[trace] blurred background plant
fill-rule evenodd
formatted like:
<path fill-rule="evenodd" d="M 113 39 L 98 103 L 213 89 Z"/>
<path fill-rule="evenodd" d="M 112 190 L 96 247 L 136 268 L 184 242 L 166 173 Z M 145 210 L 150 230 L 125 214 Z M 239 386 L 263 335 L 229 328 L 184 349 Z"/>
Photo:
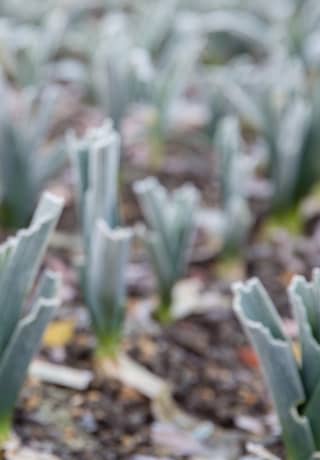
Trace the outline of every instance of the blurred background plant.
<path fill-rule="evenodd" d="M 64 165 L 66 158 L 63 141 L 48 142 L 50 129 L 59 97 L 57 89 L 49 88 L 40 93 L 30 90 L 22 90 L 19 94 L 19 104 L 15 100 L 5 79 L 1 77 L 0 86 L 1 103 L 0 118 L 0 217 L 2 225 L 17 227 L 26 225 L 33 212 L 40 193 L 48 181 L 59 172 Z"/>
<path fill-rule="evenodd" d="M 223 241 L 224 254 L 233 255 L 244 249 L 249 237 L 250 229 L 253 223 L 253 219 L 248 200 L 251 180 L 255 173 L 255 168 L 256 164 L 255 159 L 245 153 L 245 145 L 240 130 L 239 120 L 231 115 L 221 119 L 218 124 L 214 138 L 214 145 L 217 156 L 218 177 L 220 193 L 221 210 L 215 211 L 216 215 L 217 223 L 215 231 Z"/>
<path fill-rule="evenodd" d="M 319 83 L 316 78 L 309 79 L 300 60 L 281 55 L 275 55 L 258 64 L 248 57 L 239 57 L 222 66 L 218 66 L 203 78 L 212 83 L 212 111 L 210 126 L 215 133 L 220 120 L 227 114 L 236 115 L 239 119 L 251 155 L 247 158 L 255 170 L 256 177 L 269 181 L 269 212 L 273 215 L 272 222 L 289 228 L 295 232 L 301 232 L 301 223 L 299 207 L 301 201 L 312 189 L 319 180 L 320 176 L 318 127 L 319 123 Z M 259 162 L 254 166 L 255 161 Z"/>
<path fill-rule="evenodd" d="M 151 163 L 157 166 L 163 161 L 166 143 L 177 127 L 177 115 L 181 115 L 179 111 L 179 104 L 184 95 L 186 90 L 193 80 L 195 66 L 199 59 L 204 48 L 204 42 L 198 34 L 190 33 L 182 28 L 174 27 L 174 15 L 178 2 L 170 0 L 162 3 L 153 2 L 149 5 L 144 4 L 139 7 L 132 19 L 122 12 L 113 13 L 107 17 L 103 24 L 98 46 L 93 59 L 93 75 L 92 79 L 93 91 L 97 96 L 105 111 L 114 121 L 116 129 L 120 129 L 123 122 L 131 109 L 139 107 L 144 109 L 144 124 L 141 128 L 141 135 L 145 136 L 149 144 Z M 156 19 L 156 23 L 151 26 L 148 17 L 151 13 Z"/>
<path fill-rule="evenodd" d="M 1 40 L 0 57 L 0 61 L 7 76 L 15 82 L 19 87 L 34 86 L 41 86 L 49 74 L 49 67 L 56 55 L 62 43 L 63 37 L 68 25 L 68 16 L 62 9 L 54 9 L 45 16 L 43 23 L 33 24 L 18 23 L 11 21 L 7 18 L 2 18 L 0 22 L 0 34 Z"/>

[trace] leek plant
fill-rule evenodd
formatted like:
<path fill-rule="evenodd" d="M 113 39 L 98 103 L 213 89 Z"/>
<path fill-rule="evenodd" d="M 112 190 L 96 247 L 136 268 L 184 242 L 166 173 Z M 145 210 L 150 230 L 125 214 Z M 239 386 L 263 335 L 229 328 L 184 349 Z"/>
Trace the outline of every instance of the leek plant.
<path fill-rule="evenodd" d="M 208 42 L 205 63 L 209 65 L 225 62 L 233 56 L 250 53 L 256 56 L 263 56 L 270 52 L 271 43 L 268 22 L 256 12 L 245 8 L 243 4 L 234 8 L 230 8 L 230 6 L 220 7 L 213 4 L 211 8 L 206 11 L 202 11 L 195 6 L 192 12 L 185 13 L 185 18 L 193 32 L 206 36 Z"/>
<path fill-rule="evenodd" d="M 289 56 L 300 60 L 307 71 L 317 71 L 320 63 L 319 36 L 318 26 L 320 15 L 320 7 L 317 0 L 279 0 L 276 6 L 271 2 L 267 3 L 263 0 L 232 0 L 218 0 L 210 2 L 211 8 L 196 17 L 195 25 L 203 31 L 213 35 L 217 39 L 217 33 L 224 35 L 223 49 L 227 48 L 224 42 L 232 42 L 239 45 L 239 41 L 245 43 L 245 47 L 233 46 L 233 48 L 239 48 L 239 52 L 248 51 L 254 56 L 259 55 L 269 55 L 281 51 Z"/>
<path fill-rule="evenodd" d="M 87 301 L 90 309 L 92 324 L 97 336 L 98 344 L 98 355 L 103 356 L 116 356 L 122 343 L 123 333 L 123 328 L 126 312 L 126 297 L 125 272 L 129 257 L 130 251 L 130 244 L 132 237 L 132 231 L 127 228 L 119 228 L 111 229 L 103 218 L 96 222 L 93 233 L 93 241 L 87 267 L 86 282 Z"/>
<path fill-rule="evenodd" d="M 134 183 L 134 189 L 141 207 L 144 218 L 149 228 L 145 236 L 146 242 L 158 284 L 160 300 L 155 316 L 163 323 L 169 322 L 173 319 L 171 309 L 172 303 L 172 293 L 174 285 L 185 274 L 193 241 L 195 225 L 195 217 L 199 200 L 199 193 L 193 185 L 187 184 L 169 194 L 154 176 Z"/>
<path fill-rule="evenodd" d="M 159 65 L 155 67 L 153 79 L 150 81 L 149 90 L 149 98 L 147 101 L 151 108 L 152 115 L 147 128 L 147 135 L 150 145 L 152 161 L 156 167 L 161 164 L 165 151 L 166 142 L 171 136 L 174 131 L 174 110 L 183 97 L 184 93 L 194 76 L 196 63 L 198 62 L 202 51 L 204 47 L 204 42 L 200 37 L 183 33 L 177 34 L 172 38 L 165 51 L 159 61 Z M 184 53 L 186 48 L 189 53 Z"/>
<path fill-rule="evenodd" d="M 289 288 L 289 293 L 296 321 L 299 327 L 299 335 L 301 355 L 298 359 L 293 350 L 293 345 L 286 334 L 280 317 L 272 301 L 258 279 L 254 279 L 244 284 L 236 284 L 235 293 L 234 309 L 251 340 L 260 358 L 261 365 L 276 408 L 282 429 L 282 433 L 288 460 L 319 459 L 320 451 L 319 406 L 320 400 L 320 270 L 314 270 L 312 281 L 308 282 L 301 275 L 294 278 Z"/>
<path fill-rule="evenodd" d="M 320 162 L 318 152 L 320 142 L 318 126 L 320 118 L 320 94 L 318 81 L 312 84 L 308 80 L 304 70 L 299 61 L 294 61 L 282 56 L 272 59 L 260 67 L 249 62 L 238 61 L 217 72 L 212 80 L 222 95 L 226 103 L 225 111 L 237 114 L 251 129 L 264 145 L 265 154 L 264 167 L 267 176 L 270 180 L 272 188 L 271 211 L 277 213 L 291 211 L 308 192 L 320 177 Z"/>
<path fill-rule="evenodd" d="M 220 187 L 221 210 L 216 211 L 217 219 L 216 217 L 217 226 L 216 231 L 219 235 L 223 243 L 225 253 L 232 255 L 240 250 L 247 241 L 250 229 L 253 222 L 253 218 L 248 203 L 248 186 L 254 174 L 256 165 L 254 157 L 244 153 L 245 149 L 244 142 L 241 135 L 239 122 L 237 118 L 229 116 L 222 119 L 217 126 L 213 144 L 215 149 L 218 171 L 218 179 Z"/>
<path fill-rule="evenodd" d="M 103 25 L 98 47 L 94 55 L 92 76 L 93 86 L 100 103 L 113 121 L 116 129 L 120 130 L 123 121 L 133 107 L 139 105 L 145 108 L 146 118 L 141 130 L 149 143 L 152 162 L 157 165 L 162 161 L 166 141 L 172 132 L 173 120 L 173 110 L 185 91 L 194 74 L 194 69 L 204 47 L 204 42 L 199 35 L 191 34 L 179 29 L 173 31 L 165 41 L 166 28 L 162 17 L 166 18 L 176 2 L 172 2 L 166 8 L 162 3 L 158 7 L 161 11 L 159 22 L 154 30 L 144 16 L 135 20 L 122 13 L 115 13 L 107 17 Z"/>
<path fill-rule="evenodd" d="M 29 364 L 37 350 L 44 330 L 53 312 L 59 303 L 58 297 L 59 277 L 51 272 L 46 272 L 42 275 L 38 286 L 31 298 L 27 303 L 31 305 L 30 312 L 22 317 L 22 310 L 33 286 L 42 262 L 49 238 L 56 225 L 62 209 L 62 200 L 46 192 L 42 197 L 33 217 L 30 227 L 25 230 L 20 230 L 15 237 L 10 238 L 0 246 L 0 365 L 0 390 L 1 394 L 0 403 L 0 448 L 10 434 L 13 411 L 19 393 L 25 379 Z"/>
<path fill-rule="evenodd" d="M 181 5 L 181 0 L 166 0 L 162 2 L 144 0 L 136 2 L 136 12 L 134 20 L 135 26 L 138 32 L 137 37 L 138 45 L 147 50 L 154 57 L 160 54 L 162 50 L 174 32 L 176 19 Z M 150 22 L 149 18 L 153 16 L 154 20 Z"/>
<path fill-rule="evenodd" d="M 249 93 L 258 114 L 256 127 L 265 142 L 267 154 L 267 173 L 271 180 L 273 189 L 272 210 L 276 212 L 283 212 L 291 208 L 308 192 L 320 175 L 320 164 L 317 153 L 320 143 L 317 127 L 319 122 L 319 84 L 309 85 L 304 71 L 299 62 L 281 58 L 277 60 L 272 60 L 258 72 L 266 72 L 257 81 Z M 290 71 L 290 78 L 285 75 L 285 70 Z"/>
<path fill-rule="evenodd" d="M 130 244 L 132 237 L 132 231 L 128 228 L 119 227 L 118 200 L 118 178 L 120 155 L 120 139 L 118 134 L 113 128 L 111 123 L 107 122 L 101 127 L 93 130 L 83 139 L 78 140 L 73 138 L 70 144 L 70 148 L 78 195 L 79 208 L 82 224 L 82 229 L 85 260 L 82 270 L 82 282 L 85 299 L 91 318 L 91 323 L 97 338 L 97 355 L 104 357 L 115 357 L 118 353 L 122 338 L 126 307 L 126 289 L 125 274 L 130 252 Z"/>
<path fill-rule="evenodd" d="M 320 99 L 319 84 L 303 94 L 289 92 L 280 94 L 282 102 L 276 104 L 274 100 L 274 93 L 270 91 L 261 97 L 260 104 L 263 133 L 267 148 L 269 160 L 268 165 L 268 172 L 270 176 L 273 188 L 273 195 L 272 208 L 276 213 L 286 211 L 293 208 L 311 189 L 320 176 L 320 164 L 318 153 L 320 142 L 319 132 L 317 127 L 320 120 Z"/>
<path fill-rule="evenodd" d="M 22 93 L 25 105 L 21 114 L 16 118 L 13 113 L 9 101 L 9 88 L 4 81 L 0 81 L 1 108 L 0 113 L 0 220 L 2 225 L 16 227 L 22 226 L 27 224 L 35 207 L 39 194 L 45 186 L 46 182 L 56 174 L 61 169 L 65 162 L 65 154 L 62 141 L 58 141 L 44 149 L 57 100 L 57 94 L 55 90 L 48 89 L 42 96 L 37 104 L 33 104 L 34 100 L 27 91 Z"/>
<path fill-rule="evenodd" d="M 68 25 L 68 17 L 65 11 L 61 8 L 54 8 L 45 14 L 41 24 L 19 24 L 7 18 L 0 21 L 1 52 L 0 61 L 4 70 L 13 81 L 20 87 L 38 86 L 44 83 L 48 76 L 49 72 L 49 66 L 52 65 L 57 52 L 60 48 Z"/>
<path fill-rule="evenodd" d="M 128 18 L 123 14 L 119 13 L 115 13 L 108 17 L 103 25 L 98 47 L 94 56 L 93 77 L 93 81 L 97 96 L 104 109 L 113 122 L 116 129 L 120 130 L 124 117 L 127 115 L 131 105 L 146 96 L 147 88 L 153 74 L 153 69 L 150 56 L 144 48 L 138 46 L 129 32 L 129 27 Z"/>
<path fill-rule="evenodd" d="M 0 12 L 2 16 L 6 16 L 18 21 L 27 22 L 32 22 L 39 21 L 46 13 L 47 15 L 58 2 L 55 0 L 44 0 L 40 3 L 36 0 L 32 0 L 27 4 L 22 0 L 2 0 L 0 7 Z"/>

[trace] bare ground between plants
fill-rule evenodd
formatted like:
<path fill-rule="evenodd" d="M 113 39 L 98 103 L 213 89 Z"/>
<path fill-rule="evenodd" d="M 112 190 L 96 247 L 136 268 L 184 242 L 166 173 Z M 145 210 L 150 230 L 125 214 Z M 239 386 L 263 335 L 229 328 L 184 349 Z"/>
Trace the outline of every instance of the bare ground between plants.
<path fill-rule="evenodd" d="M 247 345 L 244 336 L 231 311 L 221 310 L 208 315 L 191 317 L 178 322 L 155 336 L 146 334 L 138 337 L 127 345 L 128 352 L 139 362 L 172 384 L 176 401 L 186 411 L 202 419 L 211 421 L 227 432 L 237 432 L 242 446 L 249 440 L 263 441 L 276 439 L 271 436 L 273 420 L 269 400 L 254 357 Z M 155 419 L 149 401 L 133 390 L 117 382 L 96 377 L 88 390 L 80 393 L 30 380 L 24 390 L 15 419 L 15 429 L 25 445 L 55 454 L 63 460 L 80 459 L 129 459 L 137 455 L 166 456 L 177 459 L 192 459 L 192 455 L 176 456 L 172 450 L 157 444 L 153 431 Z M 65 364 L 75 368 L 93 368 L 93 350 L 90 336 L 85 332 L 79 332 L 67 350 Z"/>

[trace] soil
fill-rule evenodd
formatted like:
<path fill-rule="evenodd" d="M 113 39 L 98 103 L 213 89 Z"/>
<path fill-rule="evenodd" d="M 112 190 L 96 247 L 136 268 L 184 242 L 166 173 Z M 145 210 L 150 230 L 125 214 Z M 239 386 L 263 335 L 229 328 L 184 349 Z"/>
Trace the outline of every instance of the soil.
<path fill-rule="evenodd" d="M 227 433 L 237 432 L 243 452 L 247 440 L 258 440 L 269 444 L 272 451 L 276 446 L 277 436 L 268 396 L 259 371 L 257 361 L 230 309 L 218 309 L 209 314 L 192 316 L 179 321 L 155 334 L 145 334 L 134 337 L 126 342 L 126 349 L 131 356 L 153 372 L 169 381 L 173 388 L 175 400 L 183 410 L 205 421 L 210 421 Z M 190 459 L 194 456 L 176 456 L 164 446 L 155 445 L 152 434 L 155 421 L 150 402 L 135 391 L 113 380 L 95 377 L 89 389 L 81 393 L 29 380 L 23 391 L 15 419 L 15 429 L 25 445 L 43 451 L 53 453 L 63 460 L 88 459 L 104 460 L 121 459 L 132 459 L 137 455 L 147 455 L 160 458 L 165 455 L 173 459 Z M 70 345 L 64 350 L 47 350 L 43 350 L 44 357 L 52 361 L 56 360 L 74 368 L 95 370 L 93 364 L 94 343 L 88 331 L 80 329 Z"/>

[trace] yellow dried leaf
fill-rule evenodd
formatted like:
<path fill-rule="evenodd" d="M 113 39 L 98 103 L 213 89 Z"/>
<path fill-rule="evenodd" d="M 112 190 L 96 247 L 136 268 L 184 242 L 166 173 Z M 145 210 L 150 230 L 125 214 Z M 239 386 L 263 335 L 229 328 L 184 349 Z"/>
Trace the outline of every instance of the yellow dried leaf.
<path fill-rule="evenodd" d="M 61 320 L 59 321 L 55 321 L 50 324 L 47 329 L 43 339 L 43 344 L 48 347 L 52 348 L 57 347 L 62 347 L 68 345 L 71 341 L 74 335 L 74 331 L 75 327 L 74 322 L 70 320 Z"/>
<path fill-rule="evenodd" d="M 296 273 L 293 272 L 289 270 L 286 270 L 281 273 L 278 278 L 281 284 L 285 287 L 289 287 L 290 283 L 291 285 L 292 280 L 296 274 Z"/>
<path fill-rule="evenodd" d="M 226 280 L 232 282 L 240 280 L 244 280 L 245 278 L 246 271 L 244 262 L 240 258 L 236 257 L 231 257 L 220 261 L 216 263 L 215 267 L 215 271 L 218 277 Z"/>

